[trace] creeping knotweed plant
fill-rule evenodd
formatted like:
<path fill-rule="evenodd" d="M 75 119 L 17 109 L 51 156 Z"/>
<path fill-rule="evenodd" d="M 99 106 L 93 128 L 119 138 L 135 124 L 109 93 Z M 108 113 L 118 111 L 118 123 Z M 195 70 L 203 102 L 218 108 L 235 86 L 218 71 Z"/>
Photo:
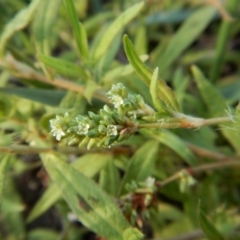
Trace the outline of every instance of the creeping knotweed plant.
<path fill-rule="evenodd" d="M 121 82 L 112 86 L 111 90 L 107 93 L 109 100 L 113 107 L 106 105 L 96 114 L 92 112 L 88 112 L 88 116 L 83 116 L 79 115 L 72 119 L 67 112 L 62 116 L 56 116 L 56 118 L 50 120 L 50 125 L 51 129 L 50 134 L 56 138 L 59 142 L 63 138 L 67 139 L 68 145 L 77 144 L 81 146 L 87 145 L 88 150 L 89 149 L 94 146 L 111 147 L 114 143 L 123 141 L 128 138 L 137 131 L 142 128 L 195 128 L 197 129 L 201 127 L 214 124 L 218 124 L 226 122 L 236 122 L 239 118 L 236 114 L 236 116 L 231 115 L 226 117 L 222 117 L 209 119 L 198 118 L 186 115 L 180 112 L 177 112 L 169 108 L 168 111 L 168 115 L 155 111 L 148 105 L 145 102 L 141 95 L 129 93 L 126 88 Z"/>
<path fill-rule="evenodd" d="M 68 112 L 62 117 L 57 115 L 55 119 L 50 120 L 51 134 L 53 136 L 59 141 L 63 138 L 67 138 L 69 145 L 78 143 L 81 146 L 86 144 L 88 149 L 89 149 L 95 145 L 98 146 L 109 147 L 115 143 L 126 139 L 138 129 L 138 124 L 142 122 L 148 122 L 144 119 L 147 117 L 149 123 L 154 118 L 155 111 L 145 103 L 143 98 L 139 95 L 129 93 L 122 83 L 117 84 L 112 86 L 111 90 L 107 94 L 109 102 L 113 104 L 113 109 L 106 105 L 99 111 L 99 115 L 92 112 L 88 112 L 89 117 L 86 117 L 79 115 L 72 119 L 70 118 Z"/>

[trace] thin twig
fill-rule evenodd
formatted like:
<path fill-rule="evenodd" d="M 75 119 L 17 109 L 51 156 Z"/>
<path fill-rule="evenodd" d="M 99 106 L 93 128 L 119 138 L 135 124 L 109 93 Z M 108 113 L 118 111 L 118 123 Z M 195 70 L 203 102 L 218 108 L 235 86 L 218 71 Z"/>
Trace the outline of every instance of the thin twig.
<path fill-rule="evenodd" d="M 169 183 L 174 181 L 182 177 L 182 171 L 186 171 L 187 172 L 191 175 L 195 175 L 197 173 L 206 171 L 211 170 L 226 168 L 227 167 L 240 166 L 240 159 L 233 159 L 233 160 L 217 162 L 217 163 L 204 164 L 199 166 L 194 167 L 190 167 L 183 169 L 172 175 L 168 178 L 163 181 L 160 181 L 156 182 L 156 186 L 161 188 Z"/>
<path fill-rule="evenodd" d="M 195 145 L 188 142 L 185 142 L 185 143 L 191 151 L 192 151 L 196 154 L 203 157 L 208 158 L 212 160 L 223 161 L 228 161 L 240 159 L 239 157 L 236 158 L 235 156 L 233 159 L 233 157 L 225 155 L 224 154 L 212 151 L 209 150 Z"/>
<path fill-rule="evenodd" d="M 0 59 L 0 66 L 11 69 L 12 74 L 16 76 L 17 77 L 26 79 L 34 81 L 35 80 L 45 83 L 64 89 L 83 94 L 85 90 L 86 89 L 82 86 L 78 84 L 64 79 L 56 78 L 52 80 L 47 77 L 44 75 L 36 71 L 23 63 L 20 62 L 16 60 L 11 56 L 10 56 L 5 60 Z M 99 90 L 95 92 L 93 97 L 104 102 L 108 102 L 108 100 L 104 93 Z"/>
<path fill-rule="evenodd" d="M 215 7 L 218 11 L 222 17 L 225 21 L 231 22 L 235 20 L 227 11 L 222 5 L 220 1 L 218 0 L 207 0 L 207 2 Z"/>
<path fill-rule="evenodd" d="M 182 117 L 176 118 L 176 122 L 169 122 L 171 123 L 166 122 L 152 123 L 143 124 L 139 124 L 138 127 L 139 129 L 144 128 L 197 128 L 195 129 L 210 125 L 214 125 L 222 123 L 224 123 L 232 121 L 232 118 L 230 117 L 223 117 L 207 119 L 199 118 L 192 117 L 184 115 L 184 117 Z"/>
<path fill-rule="evenodd" d="M 0 153 L 22 154 L 33 154 L 48 153 L 52 153 L 57 152 L 65 154 L 75 154 L 96 153 L 110 153 L 114 155 L 125 154 L 132 154 L 133 150 L 132 148 L 119 146 L 105 149 L 100 149 L 98 148 L 89 150 L 76 147 L 58 147 L 56 146 L 47 148 L 39 147 L 35 147 L 24 145 L 11 145 L 9 146 L 0 146 Z"/>

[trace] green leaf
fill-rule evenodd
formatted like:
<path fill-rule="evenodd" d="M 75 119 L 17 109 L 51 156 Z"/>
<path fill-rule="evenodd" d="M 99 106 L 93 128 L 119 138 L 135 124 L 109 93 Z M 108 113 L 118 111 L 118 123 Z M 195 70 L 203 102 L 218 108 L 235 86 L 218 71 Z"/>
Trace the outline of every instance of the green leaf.
<path fill-rule="evenodd" d="M 75 169 L 52 154 L 44 154 L 42 157 L 45 167 L 53 180 L 61 190 L 63 196 L 70 208 L 84 225 L 102 237 L 113 240 L 123 240 L 123 232 L 130 226 L 113 199 L 110 197 L 90 179 L 86 177 Z"/>
<path fill-rule="evenodd" d="M 65 0 L 66 5 L 68 13 L 70 19 L 70 23 L 72 28 L 75 39 L 77 44 L 78 50 L 80 57 L 87 58 L 88 58 L 89 53 L 88 52 L 88 48 L 87 35 L 84 26 L 79 22 L 76 10 L 74 6 L 74 4 L 72 0 Z"/>
<path fill-rule="evenodd" d="M 1 217 L 5 227 L 6 227 L 8 233 L 11 233 L 12 239 L 26 239 L 25 236 L 25 226 L 24 224 L 22 211 L 20 211 L 20 205 L 25 208 L 22 202 L 21 198 L 18 193 L 12 178 L 8 178 L 6 182 L 3 205 L 2 207 L 5 207 L 4 211 L 1 211 Z M 9 155 L 9 160 L 13 160 L 10 158 L 13 156 Z M 12 210 L 7 208 L 12 207 Z M 8 202 L 9 198 L 11 200 Z"/>
<path fill-rule="evenodd" d="M 217 39 L 215 52 L 214 56 L 214 60 L 213 60 L 210 74 L 210 78 L 211 82 L 216 82 L 217 79 L 219 79 L 224 61 L 225 61 L 225 56 L 228 50 L 227 47 L 229 39 L 230 41 L 231 33 L 231 28 L 235 26 L 235 21 L 230 21 L 223 18 L 222 17 L 222 22 L 219 28 L 217 35 L 218 35 L 216 39 Z M 237 14 L 237 10 L 239 6 L 239 1 L 237 0 L 230 0 L 227 5 L 226 8 L 228 12 L 228 13 L 232 14 L 233 13 L 234 15 Z"/>
<path fill-rule="evenodd" d="M 110 155 L 102 154 L 85 154 L 85 155 L 75 160 L 72 164 L 72 165 L 75 169 L 83 174 L 87 177 L 91 178 L 95 176 L 101 169 L 105 167 L 107 163 L 111 160 L 111 156 Z M 38 201 L 33 208 L 29 215 L 28 214 L 27 222 L 30 222 L 42 214 L 54 204 L 61 196 L 61 192 L 59 188 L 54 184 L 51 184 Z"/>
<path fill-rule="evenodd" d="M 59 233 L 55 231 L 47 229 L 48 228 L 34 228 L 34 229 L 28 232 L 27 236 L 27 240 L 33 240 L 50 239 L 48 240 L 53 239 L 58 239 L 59 237 Z"/>
<path fill-rule="evenodd" d="M 5 47 L 8 41 L 12 36 L 14 33 L 24 28 L 29 23 L 39 4 L 42 0 L 32 0 L 28 7 L 18 12 L 15 16 L 5 27 L 0 37 L 0 56 L 3 56 Z"/>
<path fill-rule="evenodd" d="M 150 86 L 152 77 L 152 73 L 151 70 L 146 67 L 137 55 L 131 42 L 127 35 L 126 36 L 125 34 L 123 39 L 125 52 L 130 63 L 134 68 L 136 72 L 139 76 L 145 83 L 148 86 Z M 180 111 L 179 106 L 174 95 L 172 91 L 167 85 L 165 81 L 159 78 L 158 77 L 157 88 L 158 98 L 162 101 L 161 103 L 162 107 L 160 108 L 164 109 L 165 107 L 171 111 L 175 111 L 178 112 Z M 164 110 L 165 113 L 168 110 Z"/>
<path fill-rule="evenodd" d="M 112 42 L 108 48 L 107 52 L 100 58 L 96 65 L 96 70 L 97 68 L 98 73 L 100 76 L 110 68 L 115 59 L 116 55 L 120 48 L 122 36 L 121 32 L 117 34 Z M 99 42 L 98 40 L 97 42 Z"/>
<path fill-rule="evenodd" d="M 3 222 L 4 222 L 6 227 L 7 227 L 8 232 L 11 233 L 12 236 L 15 236 L 11 239 L 26 239 L 25 236 L 25 228 L 23 219 L 22 212 L 8 212 L 2 214 Z"/>
<path fill-rule="evenodd" d="M 46 55 L 50 55 L 50 40 L 52 37 L 54 25 L 55 25 L 60 4 L 62 3 L 62 0 L 57 0 L 51 1 L 45 0 L 41 0 L 33 22 L 32 29 L 37 53 L 43 53 Z"/>
<path fill-rule="evenodd" d="M 127 65 L 117 67 L 113 69 L 106 72 L 102 78 L 102 82 L 112 82 L 115 80 L 113 79 L 120 78 L 126 76 L 130 74 L 134 71 L 134 69 L 131 64 L 127 64 Z M 140 56 L 141 61 L 145 62 L 149 57 L 148 55 L 144 55 Z"/>
<path fill-rule="evenodd" d="M 207 218 L 203 211 L 200 208 L 198 214 L 199 221 L 201 228 L 205 234 L 208 239 L 221 240 L 225 239 L 223 237 L 215 227 Z"/>
<path fill-rule="evenodd" d="M 145 54 L 147 53 L 148 39 L 147 29 L 145 25 L 141 24 L 140 24 L 137 30 L 135 39 L 134 43 L 135 49 L 136 49 L 138 54 L 143 55 L 141 54 Z"/>
<path fill-rule="evenodd" d="M 192 166 L 196 165 L 197 161 L 195 156 L 189 149 L 185 144 L 182 139 L 177 136 L 171 132 L 166 130 L 157 131 L 147 130 L 149 129 L 145 129 L 141 130 L 141 133 L 158 141 L 162 143 L 167 146 L 174 151 L 180 156 L 182 157 L 185 162 L 191 166 Z"/>
<path fill-rule="evenodd" d="M 224 115 L 227 108 L 227 104 L 225 99 L 214 85 L 213 86 L 210 82 L 196 66 L 192 66 L 191 70 L 192 70 L 193 75 L 203 99 L 205 102 L 209 110 L 209 113 L 211 117 L 218 117 Z M 229 123 L 225 123 L 223 127 L 219 129 L 222 132 L 224 136 L 234 148 L 239 154 L 240 152 L 240 146 L 239 144 L 240 140 L 240 136 L 238 132 L 239 131 L 234 130 L 234 124 L 235 123 L 231 122 Z"/>
<path fill-rule="evenodd" d="M 94 53 L 93 58 L 98 59 L 106 52 L 109 47 L 111 43 L 114 39 L 117 34 L 122 31 L 123 28 L 138 14 L 143 7 L 144 6 L 144 2 L 139 2 L 141 3 L 136 4 L 129 8 L 118 16 L 106 31 L 104 35 L 102 37 L 96 48 Z"/>
<path fill-rule="evenodd" d="M 18 201 L 14 200 L 9 197 L 5 197 L 3 196 L 2 206 L 1 207 L 1 211 L 2 213 L 6 213 L 21 212 L 25 210 L 25 205 L 22 203 Z"/>
<path fill-rule="evenodd" d="M 125 230 L 123 234 L 123 240 L 139 240 L 143 239 L 144 235 L 135 228 L 129 228 Z"/>
<path fill-rule="evenodd" d="M 201 8 L 193 13 L 183 24 L 179 29 L 176 34 L 172 37 L 167 47 L 163 53 L 160 57 L 158 64 L 160 68 L 160 75 L 164 73 L 168 68 L 181 54 L 188 47 L 196 40 L 201 33 L 208 25 L 215 15 L 216 13 L 216 9 L 212 7 L 203 7 L 205 8 Z"/>
<path fill-rule="evenodd" d="M 16 95 L 16 96 L 28 99 L 34 101 L 53 106 L 58 106 L 60 102 L 64 96 L 65 95 L 65 91 L 60 91 L 44 89 L 35 89 L 29 88 L 16 87 L 12 88 L 0 89 L 0 93 L 1 92 L 8 94 Z"/>
<path fill-rule="evenodd" d="M 9 164 L 9 155 L 5 154 L 0 154 L 0 209 L 1 211 L 1 207 L 4 195 L 4 190 L 6 178 Z"/>
<path fill-rule="evenodd" d="M 149 141 L 143 145 L 134 155 L 131 159 L 127 168 L 126 172 L 122 181 L 121 187 L 120 191 L 122 195 L 126 190 L 123 188 L 125 187 L 127 183 L 131 183 L 133 180 L 137 182 L 145 181 L 145 180 L 153 174 L 157 151 L 158 151 L 158 143 L 155 141 Z"/>
<path fill-rule="evenodd" d="M 117 196 L 118 191 L 120 183 L 120 178 L 118 170 L 115 165 L 113 161 L 111 161 L 113 160 L 109 161 L 105 168 L 101 171 L 100 176 L 100 185 L 103 190 L 104 190 L 109 194 L 113 196 Z"/>
<path fill-rule="evenodd" d="M 167 24 L 165 23 L 171 24 L 176 23 L 180 23 L 191 16 L 192 15 L 194 11 L 191 9 L 184 9 L 184 8 L 182 9 L 166 10 L 154 12 L 154 13 L 146 17 L 145 23 L 148 25 L 157 24 Z"/>
<path fill-rule="evenodd" d="M 191 70 L 193 74 L 194 78 L 196 82 L 199 90 L 202 96 L 202 97 L 207 105 L 210 113 L 212 117 L 217 117 L 221 116 L 224 112 L 227 106 L 226 102 L 224 98 L 218 90 L 218 89 L 213 86 L 210 82 L 204 75 L 198 67 L 192 65 Z"/>
<path fill-rule="evenodd" d="M 92 99 L 92 98 L 95 92 L 95 91 L 99 89 L 99 86 L 93 81 L 88 81 L 86 87 L 84 91 L 84 96 L 87 100 L 90 104 Z"/>
<path fill-rule="evenodd" d="M 159 98 L 158 97 L 157 89 L 158 77 L 158 68 L 156 68 L 153 73 L 151 80 L 150 87 L 150 92 L 152 99 L 153 103 L 155 107 L 159 112 L 163 112 L 165 111 Z"/>
<path fill-rule="evenodd" d="M 82 80 L 87 81 L 87 74 L 82 66 L 77 65 L 65 60 L 48 56 L 41 54 L 38 55 L 39 60 L 47 66 L 53 69 L 59 73 L 65 76 L 84 79 Z"/>

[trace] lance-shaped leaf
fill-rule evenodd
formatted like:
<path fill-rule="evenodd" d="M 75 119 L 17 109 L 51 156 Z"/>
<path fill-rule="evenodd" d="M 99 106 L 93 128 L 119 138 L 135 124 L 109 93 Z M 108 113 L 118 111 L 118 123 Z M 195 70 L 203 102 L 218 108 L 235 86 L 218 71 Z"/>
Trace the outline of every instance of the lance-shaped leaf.
<path fill-rule="evenodd" d="M 34 19 L 32 23 L 32 29 L 33 37 L 36 49 L 38 53 L 50 54 L 51 47 L 50 45 L 50 41 L 52 38 L 52 31 L 57 20 L 57 15 L 59 11 L 59 7 L 61 4 L 62 0 L 49 1 L 47 0 L 41 0 L 36 13 L 34 17 Z"/>
<path fill-rule="evenodd" d="M 75 160 L 72 164 L 72 165 L 75 169 L 83 174 L 87 177 L 91 178 L 95 176 L 101 169 L 105 167 L 105 165 L 111 160 L 111 155 L 105 154 L 94 154 L 89 153 L 91 154 L 86 154 L 79 158 Z M 31 222 L 32 221 L 49 209 L 61 196 L 61 192 L 59 188 L 54 184 L 50 184 L 50 185 L 35 205 L 29 215 L 28 214 L 27 222 Z"/>
<path fill-rule="evenodd" d="M 149 141 L 141 147 L 134 155 L 130 161 L 123 179 L 121 186 L 120 193 L 126 193 L 125 187 L 127 183 L 129 183 L 134 180 L 135 181 L 139 182 L 144 181 L 153 174 L 154 167 L 158 149 L 159 144 L 155 141 Z"/>
<path fill-rule="evenodd" d="M 37 8 L 41 0 L 33 0 L 29 5 L 28 7 L 22 10 L 7 24 L 2 33 L 0 37 L 0 56 L 2 56 L 4 51 L 4 49 L 8 41 L 16 31 L 18 31 L 22 29 L 28 24 Z"/>
<path fill-rule="evenodd" d="M 120 176 L 118 170 L 113 161 L 109 161 L 105 168 L 101 171 L 100 178 L 100 185 L 107 193 L 111 195 L 116 196 L 119 188 L 120 182 Z"/>
<path fill-rule="evenodd" d="M 220 232 L 216 229 L 214 225 L 210 222 L 204 213 L 200 208 L 200 206 L 199 205 L 198 214 L 199 221 L 201 228 L 205 234 L 208 239 L 221 240 L 223 240 L 224 239 Z"/>
<path fill-rule="evenodd" d="M 63 196 L 70 208 L 84 225 L 104 238 L 114 240 L 123 240 L 123 234 L 126 229 L 131 227 L 112 198 L 110 197 L 90 179 L 86 177 L 71 166 L 54 155 L 50 154 L 42 154 L 41 156 L 46 169 L 55 183 L 61 190 Z"/>
<path fill-rule="evenodd" d="M 158 69 L 157 67 L 154 71 L 154 72 L 151 79 L 150 88 L 150 92 L 153 102 L 153 103 L 155 107 L 158 111 L 163 112 L 166 110 L 164 109 L 160 99 L 159 100 L 157 90 L 158 74 Z"/>
<path fill-rule="evenodd" d="M 226 102 L 224 98 L 218 90 L 204 75 L 201 71 L 200 69 L 195 66 L 192 66 L 191 70 L 192 70 L 193 75 L 196 82 L 201 95 L 209 110 L 211 117 L 218 117 L 224 115 L 227 108 L 227 106 Z M 240 147 L 239 143 L 240 141 L 240 136 L 238 132 L 230 129 L 235 129 L 235 124 L 234 122 L 230 122 L 224 124 L 225 127 L 220 128 L 220 130 L 224 136 L 239 154 L 240 152 Z"/>
<path fill-rule="evenodd" d="M 166 130 L 161 129 L 163 130 L 157 132 L 149 129 L 142 129 L 141 132 L 144 135 L 148 137 L 150 137 L 157 140 L 158 142 L 162 143 L 167 146 L 178 154 L 185 162 L 191 166 L 193 166 L 197 164 L 196 158 L 186 145 L 182 140 L 182 139 L 178 137 L 178 136 L 171 132 Z"/>
<path fill-rule="evenodd" d="M 83 68 L 83 67 L 80 66 L 72 63 L 68 61 L 61 59 L 48 56 L 41 54 L 38 55 L 39 60 L 47 66 L 53 69 L 58 72 L 58 73 L 63 75 L 66 76 L 77 78 L 81 78 L 86 81 L 87 79 L 87 74 Z"/>
<path fill-rule="evenodd" d="M 61 101 L 66 93 L 65 91 L 59 91 L 47 89 L 43 89 L 37 88 L 36 89 L 32 88 L 14 87 L 15 88 L 8 88 L 0 89 L 0 93 L 3 93 L 17 96 L 23 98 L 38 102 L 42 104 L 45 104 L 54 106 L 58 106 Z"/>
<path fill-rule="evenodd" d="M 93 57 L 96 59 L 100 58 L 108 49 L 111 43 L 114 39 L 117 34 L 137 15 L 140 11 L 142 8 L 144 4 L 144 2 L 139 2 L 141 3 L 136 4 L 129 8 L 117 17 L 115 21 L 111 24 L 102 37 L 100 41 L 95 50 L 94 55 Z"/>
<path fill-rule="evenodd" d="M 33 38 L 37 53 L 43 53 L 46 55 L 50 55 L 51 49 L 51 44 L 52 34 L 53 28 L 56 22 L 59 7 L 62 1 L 62 0 L 49 1 L 47 0 L 41 0 L 40 4 L 39 5 L 38 10 L 35 15 L 34 20 L 32 24 L 32 28 Z M 44 64 L 40 64 L 44 72 L 49 79 L 53 79 L 53 75 L 51 71 L 48 71 L 48 70 Z"/>
<path fill-rule="evenodd" d="M 66 5 L 68 14 L 70 19 L 70 23 L 72 27 L 73 33 L 77 44 L 79 55 L 84 58 L 88 58 L 88 48 L 87 35 L 84 27 L 82 23 L 79 22 L 76 10 L 74 4 L 72 0 L 65 0 Z"/>
<path fill-rule="evenodd" d="M 202 32 L 208 25 L 216 14 L 216 9 L 212 7 L 202 7 L 197 10 L 190 16 L 184 22 L 178 30 L 172 37 L 169 42 L 169 43 L 163 52 L 160 56 L 158 63 L 160 67 L 160 74 L 164 74 L 168 70 L 171 65 L 183 52 L 186 49 L 197 39 Z"/>
<path fill-rule="evenodd" d="M 129 61 L 134 68 L 136 72 L 143 81 L 149 86 L 150 86 L 152 77 L 152 71 L 145 66 L 136 53 L 133 46 L 131 41 L 130 40 L 126 34 L 123 39 L 125 52 Z M 178 112 L 180 111 L 180 109 L 176 99 L 172 91 L 167 85 L 165 81 L 158 77 L 158 80 L 156 84 L 157 92 L 157 96 L 159 99 L 159 103 L 157 104 L 162 104 L 161 109 L 165 109 L 164 112 L 168 112 L 167 110 Z"/>
<path fill-rule="evenodd" d="M 9 155 L 3 154 L 1 154 L 0 157 L 0 209 L 1 211 L 1 206 L 3 198 L 4 191 L 4 187 L 7 174 L 8 167 L 9 163 L 8 165 L 10 158 L 9 160 Z"/>
<path fill-rule="evenodd" d="M 123 66 L 119 66 L 115 68 L 110 70 L 103 75 L 102 80 L 102 81 L 107 83 L 108 82 L 113 82 L 114 80 L 114 79 L 126 76 L 134 72 L 134 69 L 131 64 L 127 64 Z M 143 55 L 139 58 L 144 62 L 150 57 L 147 55 Z"/>

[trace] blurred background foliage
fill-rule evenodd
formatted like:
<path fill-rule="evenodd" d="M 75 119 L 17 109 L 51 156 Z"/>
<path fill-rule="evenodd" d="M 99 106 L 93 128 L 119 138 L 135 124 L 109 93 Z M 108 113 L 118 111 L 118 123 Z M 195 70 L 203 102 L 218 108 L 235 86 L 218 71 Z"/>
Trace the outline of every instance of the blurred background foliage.
<path fill-rule="evenodd" d="M 169 131 L 142 131 L 124 142 L 109 149 L 93 149 L 89 151 L 75 146 L 70 147 L 56 141 L 49 135 L 49 120 L 57 114 L 68 112 L 73 116 L 79 114 L 86 115 L 88 111 L 97 112 L 107 101 L 105 94 L 114 83 L 122 82 L 130 91 L 141 94 L 148 103 L 152 104 L 148 88 L 140 80 L 128 62 L 123 48 L 122 39 L 123 34 L 127 33 L 140 57 L 151 70 L 159 66 L 159 74 L 173 90 L 183 111 L 188 114 L 205 118 L 222 116 L 235 109 L 239 100 L 240 83 L 239 79 L 240 65 L 240 4 L 238 0 L 185 0 L 181 1 L 169 0 L 146 0 L 144 6 L 138 9 L 135 4 L 141 4 L 140 0 L 73 0 L 76 12 L 71 7 L 70 1 L 56 0 L 52 1 L 44 0 L 0 0 L 0 173 L 0 199 L 1 203 L 0 224 L 0 239 L 95 239 L 102 232 L 91 222 L 84 225 L 84 213 L 74 212 L 76 206 L 72 199 L 84 190 L 71 188 L 75 184 L 91 189 L 102 198 L 103 204 L 113 204 L 112 199 L 107 196 L 113 196 L 128 221 L 124 220 L 119 211 L 119 223 L 124 230 L 128 224 L 141 230 L 147 239 L 240 239 L 240 217 L 239 213 L 240 193 L 239 167 L 240 139 L 239 133 L 230 128 L 218 127 L 206 127 L 196 131 L 177 129 Z M 155 178 L 157 190 L 142 192 L 141 183 L 149 177 Z M 206 77 L 192 77 L 191 65 L 197 65 Z M 130 11 L 113 25 L 114 20 L 126 10 Z M 69 192 L 64 193 L 62 186 L 69 187 Z M 141 239 L 137 237 L 129 238 L 125 236 L 117 239 Z M 91 177 L 100 187 L 88 181 Z M 105 237 L 111 240 L 111 230 Z M 74 24 L 76 19 L 82 24 Z M 80 200 L 80 204 L 90 204 Z M 105 196 L 101 188 L 109 195 Z"/>

